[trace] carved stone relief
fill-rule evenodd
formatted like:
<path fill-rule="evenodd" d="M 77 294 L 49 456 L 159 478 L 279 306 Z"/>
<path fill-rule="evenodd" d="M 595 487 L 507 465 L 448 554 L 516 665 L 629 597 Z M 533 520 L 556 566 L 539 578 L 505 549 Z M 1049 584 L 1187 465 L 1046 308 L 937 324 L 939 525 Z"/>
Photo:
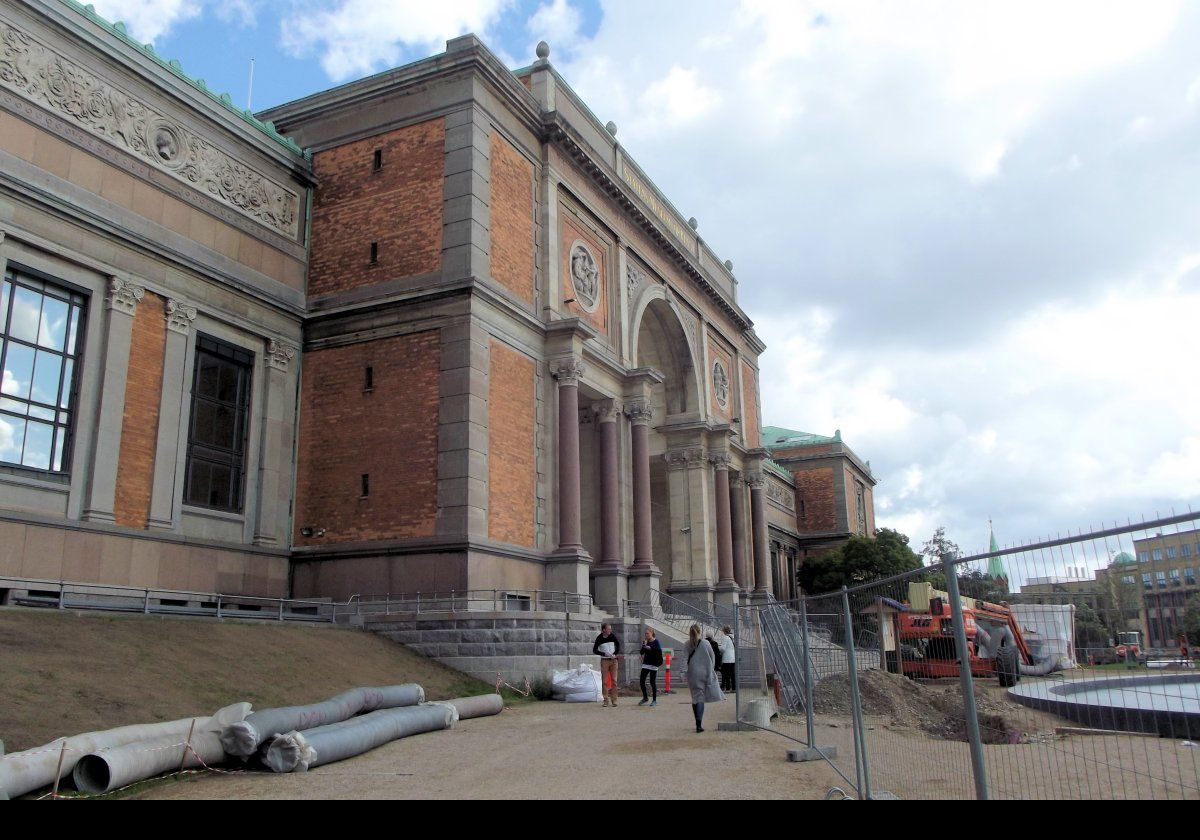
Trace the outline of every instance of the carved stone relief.
<path fill-rule="evenodd" d="M 185 182 L 200 191 L 267 226 L 292 238 L 296 237 L 299 212 L 299 196 L 254 171 L 194 133 L 56 53 L 23 32 L 0 21 L 0 84 L 30 101 Z"/>
<path fill-rule="evenodd" d="M 131 316 L 135 314 L 137 304 L 145 297 L 145 287 L 117 277 L 111 277 L 109 283 L 109 294 L 107 300 L 108 308 Z"/>
<path fill-rule="evenodd" d="M 279 341 L 272 339 L 268 342 L 265 360 L 267 367 L 286 372 L 290 362 L 295 356 L 297 352 L 295 347 Z"/>
<path fill-rule="evenodd" d="M 627 293 L 630 300 L 634 297 L 638 289 L 645 280 L 647 275 L 636 265 L 632 261 L 627 264 Z"/>
<path fill-rule="evenodd" d="M 722 362 L 718 360 L 713 363 L 713 379 L 714 395 L 720 407 L 723 409 L 728 407 L 729 395 L 729 379 L 728 374 Z"/>
<path fill-rule="evenodd" d="M 165 315 L 168 330 L 182 334 L 187 334 L 191 324 L 197 317 L 197 309 L 180 300 L 171 298 L 166 301 L 165 310 Z"/>
<path fill-rule="evenodd" d="M 586 311 L 590 313 L 596 310 L 599 302 L 600 294 L 599 272 L 596 261 L 589 248 L 581 241 L 577 240 L 572 246 L 570 254 L 571 277 L 577 303 Z"/>
<path fill-rule="evenodd" d="M 790 511 L 794 511 L 795 507 L 795 493 L 781 482 L 774 479 L 768 479 L 766 485 L 767 497 L 773 502 Z"/>

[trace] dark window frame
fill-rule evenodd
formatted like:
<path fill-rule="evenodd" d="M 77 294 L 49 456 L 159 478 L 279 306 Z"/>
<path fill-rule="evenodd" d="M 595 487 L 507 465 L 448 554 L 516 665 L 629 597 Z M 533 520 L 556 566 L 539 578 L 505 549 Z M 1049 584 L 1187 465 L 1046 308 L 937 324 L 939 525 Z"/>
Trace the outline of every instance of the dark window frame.
<path fill-rule="evenodd" d="M 87 325 L 91 296 L 88 290 L 19 262 L 8 261 L 0 278 L 0 284 L 7 284 L 12 291 L 0 305 L 0 370 L 4 370 L 8 355 L 14 346 L 26 348 L 34 353 L 34 365 L 30 376 L 35 378 L 40 369 L 39 354 L 58 357 L 57 385 L 53 404 L 34 398 L 32 380 L 29 395 L 0 394 L 0 414 L 16 420 L 52 426 L 47 467 L 12 461 L 0 461 L 0 467 L 15 474 L 30 474 L 57 481 L 70 476 L 79 409 L 78 405 Z M 62 351 L 45 345 L 37 337 L 33 340 L 12 336 L 13 314 L 18 288 L 40 295 L 44 302 L 47 297 L 67 305 L 66 322 Z M 29 440 L 27 427 L 22 436 L 22 449 Z M 72 325 L 74 329 L 74 342 L 70 341 Z"/>
<path fill-rule="evenodd" d="M 244 513 L 250 419 L 253 400 L 254 354 L 249 350 L 198 332 L 195 351 L 189 417 L 183 503 L 189 506 L 238 514 Z M 223 445 L 210 437 L 206 440 L 196 425 L 201 409 L 212 409 L 214 425 L 221 410 L 233 412 L 233 446 Z M 222 399 L 219 394 L 201 393 L 201 377 L 205 368 L 204 361 L 208 362 L 208 370 L 215 366 L 218 391 L 223 373 L 227 371 L 235 375 L 235 393 L 232 400 Z M 223 500 L 213 495 L 218 486 L 213 480 L 214 474 L 228 469 L 228 479 Z M 193 484 L 202 480 L 196 470 L 202 467 L 208 467 L 208 481 L 202 497 L 200 487 Z"/>

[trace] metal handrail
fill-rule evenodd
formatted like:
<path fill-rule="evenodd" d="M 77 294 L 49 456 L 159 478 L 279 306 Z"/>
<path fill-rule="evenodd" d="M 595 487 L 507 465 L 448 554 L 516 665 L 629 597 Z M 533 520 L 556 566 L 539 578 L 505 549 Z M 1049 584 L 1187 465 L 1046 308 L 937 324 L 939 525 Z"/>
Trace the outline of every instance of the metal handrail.
<path fill-rule="evenodd" d="M 343 604 L 336 605 L 351 615 L 406 613 L 440 613 L 479 610 L 490 605 L 493 612 L 520 612 L 547 611 L 590 614 L 594 613 L 595 605 L 591 595 L 557 590 L 488 589 L 372 594 L 354 594 Z"/>

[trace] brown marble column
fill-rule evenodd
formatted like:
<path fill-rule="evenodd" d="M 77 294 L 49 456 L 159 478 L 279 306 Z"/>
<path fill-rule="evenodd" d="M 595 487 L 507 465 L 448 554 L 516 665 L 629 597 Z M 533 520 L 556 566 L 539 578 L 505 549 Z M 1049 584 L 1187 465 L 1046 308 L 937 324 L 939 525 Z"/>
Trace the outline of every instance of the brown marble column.
<path fill-rule="evenodd" d="M 557 361 L 553 367 L 553 374 L 558 384 L 558 468 L 559 552 L 583 552 L 581 540 L 580 461 L 578 402 L 578 381 L 585 369 L 580 359 L 573 357 Z"/>
<path fill-rule="evenodd" d="M 601 557 L 599 567 L 616 567 L 621 565 L 619 514 L 619 456 L 618 419 L 621 415 L 621 405 L 615 400 L 607 400 L 596 405 L 595 409 L 599 430 L 601 464 L 600 478 Z"/>
<path fill-rule="evenodd" d="M 745 528 L 745 482 L 743 474 L 731 479 L 731 524 L 734 564 L 734 576 L 739 588 L 745 591 L 749 589 L 750 576 L 746 561 Z"/>
<path fill-rule="evenodd" d="M 634 524 L 634 568 L 647 569 L 653 567 L 653 553 L 649 435 L 649 424 L 653 416 L 653 408 L 648 399 L 635 399 L 628 403 L 625 410 L 631 421 Z"/>
<path fill-rule="evenodd" d="M 769 546 L 766 514 L 765 477 L 758 473 L 747 474 L 747 483 L 751 491 L 751 514 L 754 566 L 754 594 L 759 595 L 766 595 L 770 590 Z"/>
<path fill-rule="evenodd" d="M 710 457 L 714 470 L 715 520 L 716 528 L 719 584 L 729 585 L 735 583 L 733 565 L 733 550 L 731 526 L 731 507 L 729 473 L 729 457 L 723 453 Z"/>

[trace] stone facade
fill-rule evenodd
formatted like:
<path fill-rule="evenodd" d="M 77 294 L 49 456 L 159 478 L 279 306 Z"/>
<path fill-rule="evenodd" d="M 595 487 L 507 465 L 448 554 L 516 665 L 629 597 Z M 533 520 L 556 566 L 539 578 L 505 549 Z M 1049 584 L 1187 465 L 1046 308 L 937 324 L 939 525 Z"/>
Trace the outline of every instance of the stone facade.
<path fill-rule="evenodd" d="M 356 595 L 468 589 L 553 590 L 590 594 L 610 608 L 661 587 L 682 597 L 727 602 L 772 590 L 765 449 L 759 448 L 758 355 L 765 349 L 739 306 L 736 277 L 543 58 L 516 76 L 472 35 L 450 41 L 444 54 L 249 116 L 82 7 L 48 0 L 24 0 L 0 11 L 0 269 L 24 302 L 45 295 L 81 314 L 78 352 L 39 348 L 37 335 L 5 342 L 73 364 L 66 406 L 35 405 L 17 376 L 0 409 L 6 427 L 65 433 L 54 460 L 0 439 L 0 578 L 29 578 L 344 599 Z"/>

